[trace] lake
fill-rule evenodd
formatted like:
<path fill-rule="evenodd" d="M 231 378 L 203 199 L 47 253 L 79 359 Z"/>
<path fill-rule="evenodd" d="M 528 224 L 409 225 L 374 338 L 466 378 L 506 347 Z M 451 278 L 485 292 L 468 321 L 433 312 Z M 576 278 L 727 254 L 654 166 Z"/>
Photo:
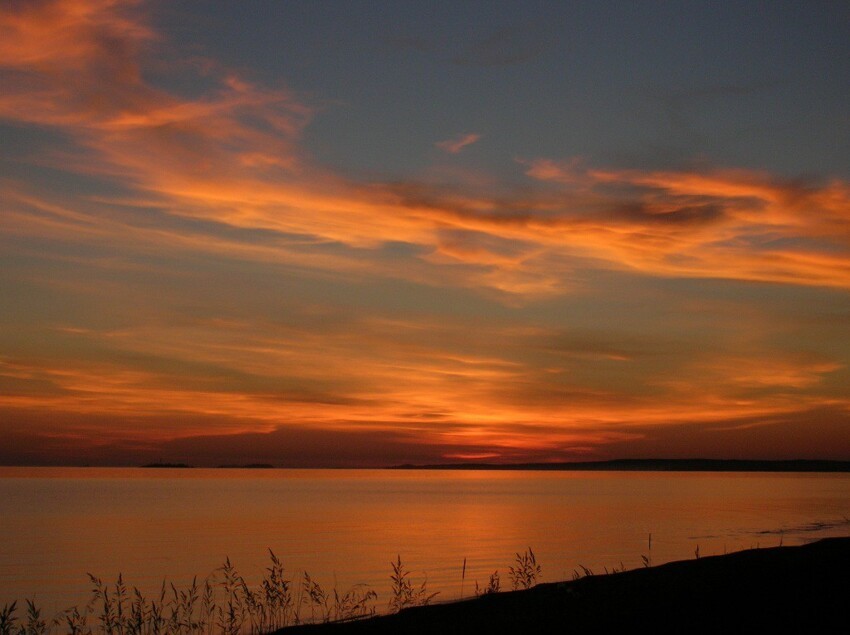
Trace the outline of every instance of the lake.
<path fill-rule="evenodd" d="M 542 582 L 569 578 L 583 566 L 599 574 L 614 567 L 638 568 L 646 555 L 655 563 L 704 556 L 753 547 L 797 544 L 829 536 L 850 535 L 850 474 L 619 472 L 165 469 L 59 468 L 0 468 L 0 603 L 34 598 L 48 616 L 89 599 L 87 571 L 113 583 L 120 571 L 126 583 L 150 594 L 166 579 L 181 587 L 212 574 L 228 557 L 250 584 L 259 583 L 272 548 L 296 581 L 306 572 L 327 588 L 369 584 L 378 594 L 377 609 L 386 610 L 391 564 L 399 555 L 417 585 L 423 581 L 444 600 L 473 594 L 475 581 L 484 586 L 492 572 L 500 570 L 504 587 L 516 554 L 532 548 L 542 569 Z"/>

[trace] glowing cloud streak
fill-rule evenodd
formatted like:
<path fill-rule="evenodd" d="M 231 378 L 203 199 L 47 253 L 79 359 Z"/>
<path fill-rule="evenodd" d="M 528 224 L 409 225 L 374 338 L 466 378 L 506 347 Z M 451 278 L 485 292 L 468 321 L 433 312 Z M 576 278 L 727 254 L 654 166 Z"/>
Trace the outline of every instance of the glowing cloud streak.
<path fill-rule="evenodd" d="M 434 145 L 440 149 L 451 154 L 458 154 L 466 147 L 477 142 L 481 137 L 481 135 L 474 133 L 467 133 L 458 135 L 454 138 L 438 142 Z"/>

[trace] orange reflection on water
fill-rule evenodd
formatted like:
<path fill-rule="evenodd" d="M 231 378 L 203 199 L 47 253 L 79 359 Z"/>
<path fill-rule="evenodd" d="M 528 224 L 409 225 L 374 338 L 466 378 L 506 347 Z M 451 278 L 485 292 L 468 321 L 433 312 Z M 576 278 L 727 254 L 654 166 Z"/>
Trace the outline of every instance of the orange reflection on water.
<path fill-rule="evenodd" d="M 704 555 L 759 545 L 790 544 L 824 535 L 846 534 L 850 475 L 762 474 L 331 470 L 269 470 L 0 468 L 0 539 L 6 547 L 0 556 L 0 602 L 36 596 L 48 611 L 86 600 L 87 570 L 110 581 L 122 572 L 126 581 L 151 595 L 165 576 L 180 586 L 214 572 L 227 555 L 249 582 L 259 582 L 271 547 L 296 581 L 304 570 L 327 587 L 368 583 L 378 592 L 381 603 L 388 600 L 390 565 L 399 555 L 414 576 L 447 599 L 460 594 L 462 562 L 467 561 L 465 593 L 499 569 L 504 585 L 515 554 L 532 547 L 548 581 L 567 578 L 581 564 L 597 571 L 616 566 L 637 567 L 648 550 L 647 535 L 653 533 L 652 556 L 654 563 L 691 557 L 697 544 Z"/>

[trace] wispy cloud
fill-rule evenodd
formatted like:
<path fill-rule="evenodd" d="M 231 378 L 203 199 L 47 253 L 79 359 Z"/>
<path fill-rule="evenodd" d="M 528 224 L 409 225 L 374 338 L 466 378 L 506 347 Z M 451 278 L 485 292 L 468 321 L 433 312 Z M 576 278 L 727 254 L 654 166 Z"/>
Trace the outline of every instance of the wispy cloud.
<path fill-rule="evenodd" d="M 850 410 L 850 401 L 823 386 L 829 375 L 845 370 L 842 364 L 828 357 L 777 354 L 764 350 L 713 351 L 659 350 L 657 342 L 599 333 L 479 324 L 473 337 L 464 323 L 447 324 L 424 319 L 397 321 L 369 317 L 334 320 L 305 314 L 303 324 L 264 323 L 256 318 L 227 321 L 210 318 L 175 324 L 152 321 L 118 330 L 60 328 L 64 346 L 99 351 L 85 359 L 57 361 L 33 358 L 0 358 L 0 410 L 53 412 L 55 417 L 28 428 L 32 434 L 50 434 L 54 420 L 67 420 L 62 433 L 83 438 L 99 429 L 98 416 L 111 418 L 110 428 L 96 432 L 102 442 L 153 442 L 211 434 L 268 434 L 282 425 L 332 430 L 373 430 L 418 435 L 422 444 L 457 450 L 489 448 L 509 455 L 525 448 L 531 457 L 542 449 L 605 445 L 678 420 L 705 424 L 749 417 L 781 416 L 826 404 Z M 624 384 L 617 379 L 624 370 L 628 379 Z M 665 359 L 660 371 L 656 359 L 661 354 Z M 149 422 L 140 428 L 137 417 Z"/>
<path fill-rule="evenodd" d="M 526 162 L 527 175 L 534 181 L 559 186 L 495 198 L 485 192 L 452 190 L 415 183 L 354 183 L 309 162 L 299 147 L 300 130 L 310 121 L 311 109 L 286 90 L 261 88 L 214 64 L 189 69 L 207 92 L 190 98 L 152 86 L 142 71 L 155 36 L 133 3 L 104 2 L 24 6 L 3 14 L 3 66 L 7 72 L 0 113 L 5 120 L 51 127 L 68 134 L 77 146 L 39 159 L 81 173 L 105 177 L 123 185 L 126 196 L 174 215 L 225 226 L 274 232 L 277 244 L 231 241 L 234 255 L 267 258 L 276 250 L 283 255 L 296 244 L 334 243 L 340 247 L 319 266 L 335 267 L 334 257 L 376 270 L 384 266 L 373 259 L 381 245 L 402 243 L 414 246 L 418 264 L 405 269 L 420 279 L 445 279 L 434 268 L 456 267 L 451 277 L 458 283 L 531 298 L 561 293 L 572 287 L 571 271 L 578 267 L 619 268 L 654 276 L 708 277 L 850 288 L 847 227 L 850 189 L 842 180 L 823 184 L 784 181 L 765 174 L 711 168 L 665 172 L 603 169 L 540 158 Z M 181 240 L 222 251 L 227 247 L 218 236 L 172 228 L 149 229 L 141 240 L 175 240 L 168 233 L 182 233 Z M 447 152 L 459 152 L 480 137 L 470 132 L 437 144 Z M 103 214 L 90 211 L 89 231 L 102 231 Z M 11 231 L 27 231 L 24 217 Z M 113 207 L 107 223 L 118 220 Z M 303 254 L 305 264 L 317 258 Z"/>
<path fill-rule="evenodd" d="M 542 159 L 529 162 L 527 173 L 532 178 L 561 185 L 564 199 L 578 202 L 580 214 L 570 213 L 562 220 L 580 234 L 580 240 L 603 259 L 649 274 L 682 277 L 712 277 L 754 281 L 849 288 L 850 280 L 850 185 L 838 179 L 822 184 L 782 180 L 763 173 L 741 170 L 711 169 L 667 172 L 581 168 L 574 160 L 563 163 Z"/>
<path fill-rule="evenodd" d="M 466 147 L 477 142 L 481 138 L 481 134 L 471 133 L 462 133 L 451 139 L 438 142 L 434 145 L 447 153 L 458 154 Z"/>

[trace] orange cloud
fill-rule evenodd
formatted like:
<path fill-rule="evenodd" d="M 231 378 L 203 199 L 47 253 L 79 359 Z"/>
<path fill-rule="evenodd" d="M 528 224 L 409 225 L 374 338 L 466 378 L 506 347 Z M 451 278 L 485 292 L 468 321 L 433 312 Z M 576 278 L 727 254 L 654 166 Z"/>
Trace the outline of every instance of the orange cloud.
<path fill-rule="evenodd" d="M 434 145 L 440 149 L 451 154 L 458 154 L 466 147 L 477 142 L 481 138 L 481 134 L 471 133 L 466 133 L 464 134 L 460 134 L 451 139 L 438 142 Z"/>
<path fill-rule="evenodd" d="M 532 330 L 479 328 L 477 343 L 465 326 L 419 321 L 392 322 L 370 318 L 358 322 L 308 328 L 211 319 L 181 325 L 148 324 L 105 332 L 71 328 L 59 329 L 69 339 L 110 348 L 106 358 L 63 362 L 0 358 L 0 408 L 93 416 L 111 416 L 114 424 L 98 433 L 103 439 L 149 441 L 208 434 L 267 433 L 282 426 L 343 430 L 400 431 L 417 436 L 423 444 L 496 449 L 504 453 L 601 446 L 638 435 L 640 429 L 674 422 L 708 423 L 755 417 L 778 416 L 824 405 L 850 410 L 850 399 L 817 389 L 825 377 L 844 368 L 830 359 L 760 358 L 709 353 L 692 357 L 691 367 L 672 372 L 671 378 L 652 374 L 625 391 L 611 385 L 611 364 L 635 364 L 610 343 L 593 344 L 589 334 L 578 334 L 574 342 L 561 338 L 561 351 L 554 351 L 551 344 L 529 359 L 528 352 L 555 334 Z M 92 434 L 96 430 L 81 423 L 64 429 L 67 434 Z M 593 366 L 604 372 L 605 382 L 594 387 Z M 141 415 L 156 423 L 140 428 L 132 422 Z M 641 383 L 653 389 L 641 395 Z M 176 428 L 168 420 L 182 421 Z"/>
<path fill-rule="evenodd" d="M 79 145 L 72 164 L 61 154 L 38 159 L 84 173 L 107 176 L 169 214 L 241 228 L 277 232 L 277 245 L 229 244 L 209 235 L 167 237 L 174 229 L 148 231 L 141 241 L 188 242 L 197 247 L 265 260 L 276 250 L 285 255 L 295 242 L 339 244 L 335 257 L 298 254 L 305 265 L 323 268 L 370 269 L 375 275 L 408 276 L 419 282 L 493 289 L 510 297 L 532 299 L 561 294 L 574 287 L 572 275 L 576 268 L 616 268 L 653 276 L 715 278 L 850 288 L 849 232 L 850 188 L 840 180 L 821 186 L 784 182 L 756 172 L 718 170 L 669 172 L 587 169 L 578 161 L 532 160 L 526 172 L 534 181 L 560 184 L 560 190 L 496 198 L 484 192 L 438 189 L 421 184 L 353 183 L 306 160 L 299 146 L 300 132 L 310 119 L 311 110 L 286 91 L 261 88 L 212 63 L 194 76 L 209 87 L 205 96 L 188 99 L 148 84 L 142 71 L 157 37 L 134 2 L 102 1 L 24 5 L 0 16 L 2 67 L 10 72 L 0 104 L 0 115 L 7 120 L 54 127 L 68 133 Z M 375 250 L 391 242 L 415 246 L 419 263 L 390 270 L 373 260 Z M 439 144 L 453 153 L 479 138 L 468 134 Z M 88 224 L 99 225 L 104 216 L 97 210 Z M 11 231 L 27 231 L 25 217 Z"/>
<path fill-rule="evenodd" d="M 562 164 L 548 160 L 531 161 L 526 173 L 534 179 L 562 184 L 566 201 L 577 191 L 588 211 L 572 219 L 573 231 L 582 236 L 579 240 L 600 258 L 651 275 L 718 278 L 848 288 L 850 277 L 850 186 L 839 180 L 820 186 L 781 181 L 760 173 L 746 171 L 662 172 L 583 170 L 575 160 Z"/>

